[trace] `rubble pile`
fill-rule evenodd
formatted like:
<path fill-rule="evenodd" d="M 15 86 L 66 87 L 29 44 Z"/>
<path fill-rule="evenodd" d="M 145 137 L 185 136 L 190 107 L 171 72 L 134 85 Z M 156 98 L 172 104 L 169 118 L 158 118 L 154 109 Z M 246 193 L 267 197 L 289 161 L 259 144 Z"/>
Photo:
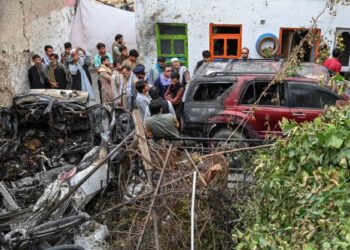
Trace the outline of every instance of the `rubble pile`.
<path fill-rule="evenodd" d="M 216 154 L 217 150 L 211 148 L 205 151 L 183 146 L 178 143 L 153 142 L 145 139 L 138 111 L 132 113 L 109 106 L 97 105 L 90 106 L 84 92 L 45 90 L 45 93 L 32 93 L 28 95 L 16 97 L 11 108 L 0 109 L 0 131 L 1 135 L 0 158 L 0 249 L 92 249 L 96 250 L 113 249 L 182 249 L 188 249 L 192 241 L 200 249 L 214 248 L 226 249 L 232 246 L 231 233 L 232 228 L 239 226 L 239 216 L 234 205 L 239 201 L 237 191 L 228 188 L 228 179 L 233 174 L 229 170 L 229 162 L 223 154 Z M 195 221 L 195 234 L 191 236 L 191 222 Z"/>
<path fill-rule="evenodd" d="M 146 172 L 135 176 L 126 189 L 124 206 L 117 205 L 109 210 L 117 211 L 108 215 L 108 223 L 111 233 L 110 243 L 113 249 L 189 249 L 191 238 L 191 194 L 193 190 L 193 173 L 198 172 L 196 184 L 194 213 L 196 224 L 195 245 L 200 249 L 209 249 L 215 247 L 219 249 L 228 249 L 232 246 L 231 231 L 234 226 L 238 226 L 239 216 L 234 206 L 235 202 L 231 191 L 227 189 L 227 185 L 229 172 L 227 159 L 221 155 L 204 158 L 199 154 L 194 152 L 190 153 L 180 147 L 167 144 L 151 144 L 150 147 L 153 170 L 152 177 L 153 188 L 147 188 Z"/>

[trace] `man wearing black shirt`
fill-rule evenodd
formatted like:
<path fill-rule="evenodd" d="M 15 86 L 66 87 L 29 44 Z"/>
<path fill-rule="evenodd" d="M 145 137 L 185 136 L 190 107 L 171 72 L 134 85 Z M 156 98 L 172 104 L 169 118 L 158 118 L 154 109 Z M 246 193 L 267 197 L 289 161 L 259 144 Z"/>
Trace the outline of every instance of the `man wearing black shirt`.
<path fill-rule="evenodd" d="M 208 63 L 210 59 L 211 56 L 210 51 L 206 50 L 202 52 L 202 54 L 203 60 L 197 62 L 194 72 L 194 75 L 198 69 L 204 64 L 202 63 Z"/>
<path fill-rule="evenodd" d="M 67 70 L 64 65 L 58 62 L 58 55 L 56 54 L 51 54 L 49 58 L 50 58 L 50 63 L 47 68 L 46 70 L 46 74 L 50 84 L 52 88 L 59 89 L 67 89 L 68 81 L 69 76 Z"/>
<path fill-rule="evenodd" d="M 41 57 L 39 55 L 35 54 L 32 58 L 34 64 L 28 71 L 28 79 L 30 84 L 30 88 L 33 89 L 39 89 L 48 88 L 51 86 L 50 85 L 46 76 L 43 70 L 43 66 L 41 61 Z"/>

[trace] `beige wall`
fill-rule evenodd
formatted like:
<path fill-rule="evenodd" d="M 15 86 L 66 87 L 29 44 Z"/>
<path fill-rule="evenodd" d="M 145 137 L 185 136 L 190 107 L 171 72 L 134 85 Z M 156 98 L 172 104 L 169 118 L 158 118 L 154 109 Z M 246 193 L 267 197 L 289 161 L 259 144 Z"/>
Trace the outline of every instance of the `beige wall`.
<path fill-rule="evenodd" d="M 70 34 L 70 25 L 74 16 L 74 8 L 75 0 L 37 0 L 33 1 L 25 0 L 0 0 L 0 91 L 0 106 L 6 106 L 10 104 L 14 95 L 24 93 L 28 90 L 29 84 L 27 78 L 27 70 L 31 65 L 31 57 L 34 53 L 43 54 L 43 47 L 48 44 L 53 45 L 55 53 L 61 53 L 63 50 L 63 43 L 69 40 Z"/>

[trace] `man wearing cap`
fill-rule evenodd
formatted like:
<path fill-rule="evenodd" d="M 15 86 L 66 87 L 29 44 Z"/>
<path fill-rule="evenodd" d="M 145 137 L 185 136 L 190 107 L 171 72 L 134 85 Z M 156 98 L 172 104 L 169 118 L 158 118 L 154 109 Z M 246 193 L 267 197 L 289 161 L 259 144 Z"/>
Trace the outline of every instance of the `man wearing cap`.
<path fill-rule="evenodd" d="M 133 72 L 137 78 L 137 79 L 134 83 L 135 85 L 137 81 L 142 80 L 147 81 L 146 73 L 145 72 L 145 68 L 143 64 L 138 64 L 133 70 Z"/>
<path fill-rule="evenodd" d="M 185 66 L 181 66 L 180 62 L 178 58 L 172 58 L 171 61 L 173 70 L 176 70 L 180 75 L 180 83 L 184 86 L 185 86 L 190 83 L 191 79 L 190 77 L 190 73 L 186 67 Z"/>

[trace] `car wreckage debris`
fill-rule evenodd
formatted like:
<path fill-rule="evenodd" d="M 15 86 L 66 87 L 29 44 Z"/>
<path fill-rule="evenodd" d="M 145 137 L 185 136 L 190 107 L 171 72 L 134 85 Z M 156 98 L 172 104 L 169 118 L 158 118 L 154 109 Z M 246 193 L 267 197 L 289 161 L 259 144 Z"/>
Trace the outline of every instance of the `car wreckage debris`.
<path fill-rule="evenodd" d="M 212 148 L 201 152 L 198 145 L 191 150 L 175 143 L 172 149 L 166 142 L 155 143 L 145 138 L 138 111 L 129 112 L 123 109 L 104 105 L 88 105 L 86 94 L 78 91 L 62 94 L 62 91 L 52 90 L 32 93 L 14 98 L 12 108 L 0 108 L 0 243 L 1 249 L 147 249 L 151 248 L 160 249 L 187 249 L 190 244 L 190 211 L 192 188 L 192 175 L 195 170 L 199 178 L 196 187 L 195 211 L 196 215 L 196 243 L 199 249 L 205 236 L 220 234 L 216 241 L 217 248 L 226 248 L 232 245 L 230 230 L 235 226 L 239 226 L 239 215 L 234 204 L 244 201 L 237 193 L 233 194 L 228 187 L 230 161 L 222 154 L 215 154 L 219 149 Z M 241 184 L 235 190 L 249 192 L 249 182 Z"/>

